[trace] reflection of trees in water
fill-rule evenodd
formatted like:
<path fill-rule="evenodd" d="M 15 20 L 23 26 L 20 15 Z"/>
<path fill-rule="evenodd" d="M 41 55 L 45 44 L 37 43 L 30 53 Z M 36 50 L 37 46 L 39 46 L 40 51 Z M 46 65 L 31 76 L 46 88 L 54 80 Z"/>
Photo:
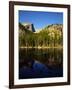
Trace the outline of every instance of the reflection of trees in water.
<path fill-rule="evenodd" d="M 63 62 L 63 50 L 61 49 L 56 49 L 52 48 L 54 49 L 21 49 L 19 53 L 19 57 L 20 61 L 19 61 L 20 63 L 20 67 L 24 66 L 31 67 L 32 69 L 34 62 L 34 60 L 36 60 L 48 66 L 54 66 L 52 65 L 58 66 L 56 65 L 60 66 L 64 65 L 62 64 Z"/>

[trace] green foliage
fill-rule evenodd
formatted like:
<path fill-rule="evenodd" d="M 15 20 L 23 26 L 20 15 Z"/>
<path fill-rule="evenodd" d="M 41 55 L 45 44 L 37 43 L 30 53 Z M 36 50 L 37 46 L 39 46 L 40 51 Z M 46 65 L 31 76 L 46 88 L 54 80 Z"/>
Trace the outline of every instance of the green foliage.
<path fill-rule="evenodd" d="M 19 30 L 19 46 L 30 47 L 45 47 L 43 46 L 47 47 L 51 47 L 62 46 L 63 44 L 63 38 L 62 27 L 61 29 L 62 25 L 61 24 L 61 28 L 59 24 L 59 28 L 58 25 L 51 25 L 49 26 L 48 26 L 43 29 L 39 32 L 38 33 L 34 33 L 28 30 Z"/>

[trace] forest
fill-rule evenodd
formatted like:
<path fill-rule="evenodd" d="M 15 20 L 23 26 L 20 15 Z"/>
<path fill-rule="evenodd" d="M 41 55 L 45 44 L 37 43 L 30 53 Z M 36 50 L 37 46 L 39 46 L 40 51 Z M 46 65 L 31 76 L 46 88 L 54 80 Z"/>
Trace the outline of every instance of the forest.
<path fill-rule="evenodd" d="M 61 24 L 51 24 L 53 25 L 49 25 L 43 28 L 38 32 L 34 32 L 27 30 L 26 31 L 24 27 L 23 29 L 23 25 L 22 28 L 19 28 L 19 47 L 23 47 L 27 48 L 31 47 L 32 48 L 36 48 L 43 47 L 41 48 L 45 47 L 49 48 L 47 47 L 62 47 L 63 45 L 63 25 Z"/>

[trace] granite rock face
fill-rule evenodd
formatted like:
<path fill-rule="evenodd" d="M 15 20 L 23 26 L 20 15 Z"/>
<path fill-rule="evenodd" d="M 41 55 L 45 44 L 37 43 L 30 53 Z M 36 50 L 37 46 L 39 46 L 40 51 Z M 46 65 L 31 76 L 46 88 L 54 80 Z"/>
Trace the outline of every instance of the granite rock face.
<path fill-rule="evenodd" d="M 29 23 L 22 23 L 24 24 L 19 23 L 19 28 L 22 30 L 28 30 L 32 32 L 35 32 L 35 29 L 33 24 Z"/>

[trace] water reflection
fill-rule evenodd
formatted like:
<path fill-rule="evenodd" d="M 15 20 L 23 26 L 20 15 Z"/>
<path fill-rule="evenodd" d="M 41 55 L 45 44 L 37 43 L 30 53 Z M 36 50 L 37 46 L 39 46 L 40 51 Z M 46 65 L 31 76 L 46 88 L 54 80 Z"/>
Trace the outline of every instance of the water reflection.
<path fill-rule="evenodd" d="M 62 77 L 63 75 L 63 50 L 61 49 L 53 49 L 49 48 L 51 49 L 20 49 L 19 54 L 19 79 L 32 78 L 36 78 L 51 77 Z"/>

